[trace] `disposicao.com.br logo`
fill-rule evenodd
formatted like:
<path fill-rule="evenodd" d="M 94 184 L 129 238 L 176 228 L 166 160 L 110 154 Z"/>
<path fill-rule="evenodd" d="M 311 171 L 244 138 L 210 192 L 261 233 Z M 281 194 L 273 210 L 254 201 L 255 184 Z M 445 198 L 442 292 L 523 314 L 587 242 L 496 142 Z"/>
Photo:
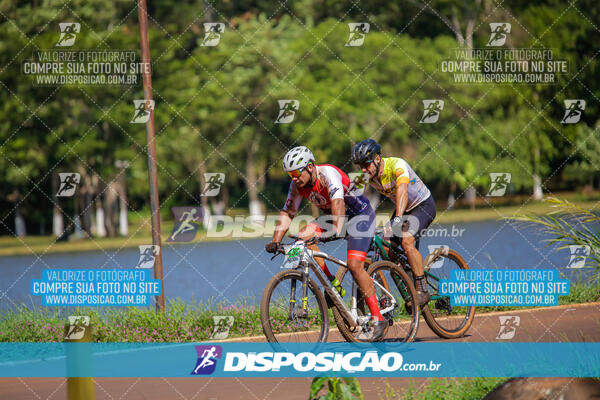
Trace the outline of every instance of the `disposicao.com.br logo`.
<path fill-rule="evenodd" d="M 292 373 L 315 372 L 384 372 L 407 371 L 439 371 L 441 364 L 432 362 L 426 363 L 404 363 L 403 356 L 396 352 L 387 352 L 380 355 L 377 351 L 368 351 L 364 352 L 322 352 L 316 353 L 304 352 L 296 354 L 288 352 L 227 352 L 224 364 L 224 372 L 275 372 L 284 369 Z"/>

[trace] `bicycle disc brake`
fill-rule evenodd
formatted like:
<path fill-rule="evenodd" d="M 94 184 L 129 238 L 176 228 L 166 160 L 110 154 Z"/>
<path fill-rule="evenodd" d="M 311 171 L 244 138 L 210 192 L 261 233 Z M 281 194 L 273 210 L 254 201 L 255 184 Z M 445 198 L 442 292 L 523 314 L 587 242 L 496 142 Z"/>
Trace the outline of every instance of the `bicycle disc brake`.
<path fill-rule="evenodd" d="M 295 327 L 301 327 L 306 328 L 309 326 L 308 319 L 308 312 L 305 310 L 301 308 L 294 308 L 291 315 L 290 314 L 290 319 L 294 324 Z"/>
<path fill-rule="evenodd" d="M 379 301 L 379 306 L 381 310 L 385 309 L 391 306 L 392 304 L 392 300 L 387 296 L 383 296 Z M 387 319 L 390 326 L 393 324 L 393 315 L 392 315 L 396 307 L 395 308 L 381 315 Z"/>

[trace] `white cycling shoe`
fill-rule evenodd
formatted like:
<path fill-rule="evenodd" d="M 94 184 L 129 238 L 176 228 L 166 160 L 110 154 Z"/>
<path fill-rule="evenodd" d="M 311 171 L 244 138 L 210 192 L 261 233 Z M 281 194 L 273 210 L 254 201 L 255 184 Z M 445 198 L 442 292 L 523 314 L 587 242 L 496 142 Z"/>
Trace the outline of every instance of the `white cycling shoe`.
<path fill-rule="evenodd" d="M 385 319 L 381 321 L 375 320 L 369 321 L 367 330 L 363 329 L 356 337 L 358 340 L 371 342 L 380 340 L 384 337 L 386 332 L 389 325 L 388 321 Z"/>

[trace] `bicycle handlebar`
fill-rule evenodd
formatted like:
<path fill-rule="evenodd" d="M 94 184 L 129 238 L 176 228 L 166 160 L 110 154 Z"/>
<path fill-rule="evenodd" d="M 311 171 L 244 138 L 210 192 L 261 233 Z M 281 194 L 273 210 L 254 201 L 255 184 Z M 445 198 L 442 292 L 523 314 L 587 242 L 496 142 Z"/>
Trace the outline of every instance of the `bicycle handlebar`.
<path fill-rule="evenodd" d="M 305 241 L 305 244 L 308 246 L 318 243 L 318 242 L 325 243 L 338 240 L 345 238 L 343 237 L 338 237 L 330 239 L 328 238 L 323 238 L 315 236 L 314 237 Z M 290 234 L 287 236 L 295 240 L 301 240 L 300 236 Z"/>

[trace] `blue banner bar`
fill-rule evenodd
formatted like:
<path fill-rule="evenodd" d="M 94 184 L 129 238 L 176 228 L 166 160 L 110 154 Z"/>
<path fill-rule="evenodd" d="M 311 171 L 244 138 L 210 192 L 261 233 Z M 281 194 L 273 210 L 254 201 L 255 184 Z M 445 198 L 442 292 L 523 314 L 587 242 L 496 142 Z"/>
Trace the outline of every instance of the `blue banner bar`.
<path fill-rule="evenodd" d="M 63 377 L 82 376 L 105 377 L 191 377 L 195 376 L 234 377 L 304 377 L 327 376 L 391 377 L 600 377 L 600 343 L 386 343 L 368 344 L 332 343 L 288 343 L 275 346 L 268 343 L 216 343 L 0 343 L 0 377 Z"/>

